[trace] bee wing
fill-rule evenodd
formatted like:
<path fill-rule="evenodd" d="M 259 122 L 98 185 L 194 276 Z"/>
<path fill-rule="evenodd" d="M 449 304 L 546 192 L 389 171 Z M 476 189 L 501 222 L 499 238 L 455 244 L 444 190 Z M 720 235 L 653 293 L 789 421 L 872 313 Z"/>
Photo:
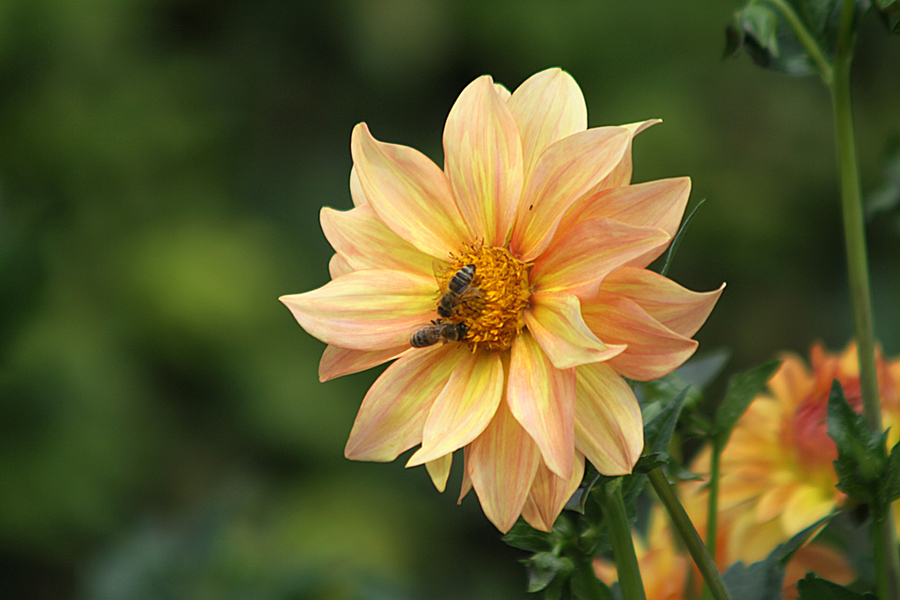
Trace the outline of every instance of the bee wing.
<path fill-rule="evenodd" d="M 450 278 L 446 276 L 450 270 L 450 266 L 443 262 L 436 259 L 432 261 L 432 266 L 435 279 L 438 285 L 438 296 L 441 296 L 447 293 Z"/>

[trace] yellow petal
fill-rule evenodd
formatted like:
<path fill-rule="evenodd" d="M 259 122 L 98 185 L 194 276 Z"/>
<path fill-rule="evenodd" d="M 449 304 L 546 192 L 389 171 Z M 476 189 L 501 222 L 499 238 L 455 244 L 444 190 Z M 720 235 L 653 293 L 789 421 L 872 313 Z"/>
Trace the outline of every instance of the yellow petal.
<path fill-rule="evenodd" d="M 635 227 L 612 219 L 598 218 L 583 221 L 571 228 L 563 235 L 556 236 L 548 248 L 535 262 L 530 275 L 535 291 L 565 291 L 585 299 L 595 295 L 603 278 L 616 269 L 643 255 L 666 246 L 671 238 L 662 230 L 650 227 Z"/>
<path fill-rule="evenodd" d="M 603 281 L 600 289 L 627 297 L 635 302 L 662 325 L 683 336 L 691 337 L 696 333 L 706 320 L 724 290 L 725 284 L 716 290 L 709 292 L 694 292 L 659 274 L 647 269 L 626 266 L 612 272 Z"/>
<path fill-rule="evenodd" d="M 429 462 L 425 463 L 426 468 L 436 489 L 441 493 L 445 490 L 447 481 L 452 464 L 452 453 L 449 453 L 444 456 Z"/>
<path fill-rule="evenodd" d="M 627 185 L 631 182 L 633 166 L 632 155 L 632 147 L 634 137 L 641 132 L 654 125 L 663 122 L 659 119 L 653 119 L 645 121 L 628 124 L 620 126 L 630 131 L 631 136 L 628 142 L 627 148 L 620 161 L 606 179 L 602 182 L 601 189 L 605 189 Z"/>
<path fill-rule="evenodd" d="M 631 472 L 643 449 L 643 431 L 640 407 L 629 385 L 610 367 L 601 362 L 577 367 L 575 418 L 575 438 L 576 446 L 601 474 L 609 476 L 627 475 Z"/>
<path fill-rule="evenodd" d="M 407 343 L 401 346 L 377 351 L 368 351 L 352 350 L 331 345 L 327 346 L 320 360 L 319 367 L 319 379 L 321 383 L 341 376 L 358 372 L 374 367 L 394 359 L 405 353 L 413 351 Z"/>
<path fill-rule="evenodd" d="M 423 432 L 422 447 L 411 456 L 406 466 L 410 467 L 425 463 L 461 448 L 479 436 L 489 424 L 497 409 L 503 392 L 504 372 L 499 353 L 470 353 L 466 347 L 457 345 L 463 356 L 456 365 L 446 386 L 435 400 L 428 415 Z"/>
<path fill-rule="evenodd" d="M 433 274 L 432 266 L 434 259 L 417 248 L 396 234 L 381 221 L 369 205 L 364 205 L 348 211 L 337 211 L 328 207 L 323 207 L 320 212 L 320 220 L 323 232 L 331 245 L 350 265 L 353 270 L 372 269 L 386 269 L 407 271 L 427 276 Z"/>
<path fill-rule="evenodd" d="M 329 273 L 332 279 L 336 279 L 341 276 L 352 272 L 353 269 L 346 260 L 338 254 L 334 254 L 329 262 Z"/>
<path fill-rule="evenodd" d="M 554 367 L 527 329 L 515 339 L 511 351 L 507 396 L 510 411 L 519 423 L 531 437 L 540 450 L 545 464 L 558 476 L 566 480 L 571 476 L 574 451 L 574 433 L 575 373 L 573 368 L 561 370 Z"/>
<path fill-rule="evenodd" d="M 565 369 L 588 363 L 608 360 L 624 351 L 626 347 L 619 345 L 606 345 L 592 332 L 582 317 L 580 301 L 577 297 L 567 293 L 547 292 L 539 292 L 532 295 L 530 308 L 525 311 L 525 322 L 528 330 L 557 369 Z"/>
<path fill-rule="evenodd" d="M 397 347 L 409 342 L 411 335 L 433 317 L 435 283 L 433 278 L 399 271 L 383 270 L 367 270 L 353 272 L 333 280 L 321 288 L 301 294 L 282 296 L 279 300 L 287 306 L 301 326 L 313 336 L 328 344 L 355 350 L 380 350 Z"/>
<path fill-rule="evenodd" d="M 483 239 L 487 246 L 505 246 L 522 194 L 522 149 L 516 122 L 506 103 L 497 93 L 490 76 L 482 76 L 468 85 L 462 92 L 449 113 L 443 135 L 446 169 L 463 218 L 469 229 L 469 240 Z"/>
<path fill-rule="evenodd" d="M 782 525 L 787 533 L 788 538 L 832 512 L 836 507 L 834 495 L 830 489 L 826 495 L 820 488 L 812 486 L 802 486 L 787 503 L 780 519 Z"/>
<path fill-rule="evenodd" d="M 558 68 L 550 68 L 532 75 L 517 88 L 507 103 L 516 120 L 522 141 L 525 180 L 526 184 L 541 154 L 553 143 L 560 139 L 578 132 L 583 131 L 587 128 L 587 109 L 583 95 L 577 83 L 568 73 Z"/>
<path fill-rule="evenodd" d="M 503 403 L 501 403 L 491 422 L 481 435 L 468 446 L 466 457 L 466 469 L 486 516 L 501 532 L 506 533 L 516 521 L 522 510 L 540 462 L 539 454 L 534 443 Z"/>
<path fill-rule="evenodd" d="M 422 349 L 405 355 L 389 366 L 373 384 L 364 398 L 350 434 L 345 450 L 345 456 L 352 460 L 386 462 L 394 460 L 398 455 L 421 442 L 425 421 L 433 403 L 447 384 L 455 367 L 464 355 L 457 346 L 447 345 Z"/>
<path fill-rule="evenodd" d="M 354 128 L 351 139 L 351 149 L 356 173 L 368 203 L 384 224 L 399 236 L 430 256 L 444 260 L 453 251 L 457 250 L 466 238 L 460 227 L 462 219 L 456 205 L 449 182 L 440 168 L 424 155 L 409 147 L 379 142 L 370 133 L 365 123 L 360 123 Z"/>
<path fill-rule="evenodd" d="M 531 261 L 541 254 L 549 244 L 563 215 L 569 207 L 601 181 L 611 170 L 620 159 L 631 136 L 626 129 L 615 127 L 602 127 L 580 132 L 561 139 L 549 146 L 539 158 L 524 193 L 510 244 L 511 251 L 525 261 Z"/>
<path fill-rule="evenodd" d="M 559 226 L 559 235 L 563 235 L 569 228 L 584 220 L 596 218 L 611 218 L 633 226 L 655 227 L 664 230 L 673 238 L 677 232 L 690 195 L 691 182 L 689 177 L 678 177 L 596 191 L 582 197 L 568 212 Z"/>
<path fill-rule="evenodd" d="M 580 453 L 576 453 L 572 475 L 569 479 L 564 479 L 557 477 L 542 463 L 537 472 L 531 491 L 522 511 L 523 518 L 534 528 L 542 531 L 549 532 L 566 504 L 581 484 L 584 473 L 584 456 Z"/>
<path fill-rule="evenodd" d="M 587 326 L 601 339 L 607 343 L 627 345 L 627 349 L 607 363 L 624 376 L 634 380 L 647 381 L 663 377 L 685 362 L 695 351 L 698 345 L 696 341 L 681 335 L 662 325 L 632 300 L 619 295 L 601 291 L 596 297 L 582 303 L 582 313 Z"/>
<path fill-rule="evenodd" d="M 463 475 L 460 494 L 458 498 L 457 502 L 458 506 L 472 488 L 472 484 L 468 474 L 468 467 L 464 466 Z M 464 465 L 469 465 L 468 464 L 468 458 L 467 460 L 468 453 L 466 449 L 464 449 Z"/>

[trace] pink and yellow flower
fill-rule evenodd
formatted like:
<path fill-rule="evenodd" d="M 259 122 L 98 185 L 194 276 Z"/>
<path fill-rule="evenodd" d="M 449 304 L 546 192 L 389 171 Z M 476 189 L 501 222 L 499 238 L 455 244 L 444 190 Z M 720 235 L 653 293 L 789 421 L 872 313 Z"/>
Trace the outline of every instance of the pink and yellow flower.
<path fill-rule="evenodd" d="M 832 463 L 837 457 L 837 450 L 827 431 L 827 402 L 833 379 L 840 381 L 850 405 L 861 411 L 861 403 L 856 348 L 853 343 L 840 355 L 827 353 L 818 343 L 811 350 L 811 370 L 795 355 L 783 355 L 783 364 L 768 383 L 770 391 L 756 398 L 739 421 L 721 457 L 720 470 L 720 517 L 723 527 L 729 529 L 726 554 L 729 560 L 751 562 L 761 559 L 777 546 L 841 505 L 846 497 L 836 488 L 837 478 Z M 878 354 L 877 368 L 884 426 L 889 428 L 888 443 L 891 448 L 900 438 L 900 359 L 888 363 Z M 704 520 L 705 502 L 695 502 L 688 497 L 686 504 L 692 517 Z M 708 470 L 709 452 L 703 451 L 690 469 L 701 474 Z M 705 499 L 705 487 L 693 485 L 694 493 Z"/>
<path fill-rule="evenodd" d="M 454 452 L 464 449 L 463 496 L 473 487 L 487 516 L 503 532 L 521 515 L 536 528 L 548 530 L 582 478 L 585 457 L 604 475 L 629 474 L 643 447 L 640 407 L 624 377 L 641 380 L 661 377 L 683 363 L 697 348 L 692 337 L 708 316 L 722 290 L 696 294 L 645 267 L 662 253 L 675 234 L 688 199 L 690 179 L 676 178 L 631 185 L 633 137 L 655 121 L 588 129 L 585 101 L 573 78 L 557 68 L 533 75 L 511 94 L 486 75 L 467 85 L 451 109 L 443 132 L 444 169 L 412 148 L 377 141 L 363 122 L 355 127 L 350 141 L 354 167 L 349 183 L 355 208 L 345 212 L 322 208 L 322 229 L 336 252 L 330 264 L 332 281 L 317 290 L 281 298 L 306 331 L 328 344 L 319 366 L 322 381 L 394 360 L 365 395 L 344 454 L 352 460 L 390 461 L 417 445 L 406 466 L 425 465 L 437 489 L 444 490 Z M 470 292 L 440 324 L 463 340 L 411 349 L 410 336 L 436 319 L 439 296 L 456 273 L 468 264 L 476 267 Z"/>

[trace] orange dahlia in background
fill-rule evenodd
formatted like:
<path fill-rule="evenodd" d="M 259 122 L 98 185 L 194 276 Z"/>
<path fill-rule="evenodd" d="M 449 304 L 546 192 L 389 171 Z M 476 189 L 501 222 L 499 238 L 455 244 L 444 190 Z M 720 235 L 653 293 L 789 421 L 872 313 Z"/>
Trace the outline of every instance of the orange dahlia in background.
<path fill-rule="evenodd" d="M 721 457 L 719 502 L 721 527 L 728 530 L 726 556 L 729 563 L 739 560 L 753 562 L 763 558 L 778 545 L 840 506 L 846 496 L 836 488 L 837 478 L 832 463 L 837 457 L 837 450 L 827 431 L 827 403 L 833 379 L 841 381 L 847 401 L 860 412 L 861 406 L 856 347 L 853 343 L 840 355 L 828 353 L 820 343 L 811 349 L 809 368 L 800 357 L 788 354 L 782 357 L 784 363 L 767 384 L 771 391 L 756 398 L 739 421 Z M 888 443 L 891 448 L 900 438 L 900 359 L 889 363 L 878 353 L 876 359 L 884 428 L 890 427 Z M 706 488 L 692 483 L 685 486 L 697 499 L 686 498 L 685 505 L 694 521 L 705 522 Z M 698 455 L 690 469 L 704 476 L 709 469 L 709 453 L 708 449 Z"/>
<path fill-rule="evenodd" d="M 684 362 L 697 348 L 691 337 L 706 319 L 722 291 L 695 293 L 644 267 L 664 252 L 677 229 L 689 196 L 690 179 L 676 178 L 631 185 L 631 138 L 654 122 L 588 129 L 584 96 L 571 76 L 557 68 L 534 74 L 511 94 L 484 75 L 467 86 L 452 107 L 444 128 L 444 169 L 414 149 L 377 141 L 363 122 L 354 128 L 350 142 L 354 168 L 349 181 L 354 208 L 345 212 L 322 208 L 322 229 L 336 252 L 330 264 L 332 281 L 317 290 L 281 298 L 304 329 L 328 344 L 319 366 L 322 381 L 394 360 L 365 395 L 344 454 L 352 460 L 390 461 L 417 445 L 406 466 L 425 465 L 437 489 L 444 490 L 454 452 L 464 448 L 463 496 L 473 487 L 488 518 L 505 533 L 521 514 L 533 527 L 548 531 L 582 478 L 585 457 L 604 475 L 629 474 L 643 447 L 640 407 L 624 377 L 645 380 L 663 376 Z"/>

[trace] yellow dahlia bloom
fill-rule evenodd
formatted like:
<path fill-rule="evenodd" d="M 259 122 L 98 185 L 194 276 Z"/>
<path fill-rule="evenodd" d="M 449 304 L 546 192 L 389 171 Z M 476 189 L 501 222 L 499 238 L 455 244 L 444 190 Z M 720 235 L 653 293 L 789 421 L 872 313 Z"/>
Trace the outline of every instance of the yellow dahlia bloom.
<path fill-rule="evenodd" d="M 767 384 L 771 392 L 756 397 L 739 421 L 721 457 L 720 472 L 720 517 L 723 527 L 729 530 L 726 553 L 729 560 L 751 562 L 761 559 L 777 546 L 841 505 L 845 495 L 836 488 L 837 478 L 832 463 L 837 457 L 836 447 L 827 433 L 827 403 L 833 379 L 840 381 L 850 405 L 861 412 L 861 402 L 856 347 L 853 343 L 840 355 L 827 353 L 818 343 L 811 350 L 811 370 L 800 357 L 783 355 L 783 364 Z M 900 438 L 900 359 L 889 363 L 879 355 L 876 360 L 884 426 L 890 428 L 888 443 L 891 448 Z M 694 519 L 705 520 L 705 487 L 689 485 L 704 501 L 695 502 L 689 498 L 685 504 Z M 709 452 L 704 450 L 695 461 L 691 470 L 702 475 L 709 469 Z"/>
<path fill-rule="evenodd" d="M 573 78 L 557 68 L 534 74 L 511 94 L 484 75 L 467 86 L 452 107 L 444 127 L 444 169 L 410 147 L 378 142 L 361 122 L 351 136 L 353 210 L 321 209 L 322 229 L 336 252 L 330 265 L 332 281 L 317 290 L 281 298 L 304 329 L 328 344 L 319 367 L 321 381 L 395 360 L 366 393 L 344 453 L 353 460 L 390 461 L 417 445 L 406 466 L 425 465 L 438 490 L 444 490 L 454 452 L 464 448 L 463 495 L 474 487 L 486 515 L 503 532 L 521 515 L 535 527 L 548 531 L 582 477 L 585 457 L 604 475 L 630 473 L 643 445 L 640 407 L 624 377 L 645 380 L 665 375 L 686 360 L 697 348 L 693 336 L 722 292 L 696 293 L 644 268 L 664 251 L 677 229 L 688 198 L 690 179 L 678 178 L 631 185 L 631 138 L 653 122 L 588 129 L 584 98 Z"/>

